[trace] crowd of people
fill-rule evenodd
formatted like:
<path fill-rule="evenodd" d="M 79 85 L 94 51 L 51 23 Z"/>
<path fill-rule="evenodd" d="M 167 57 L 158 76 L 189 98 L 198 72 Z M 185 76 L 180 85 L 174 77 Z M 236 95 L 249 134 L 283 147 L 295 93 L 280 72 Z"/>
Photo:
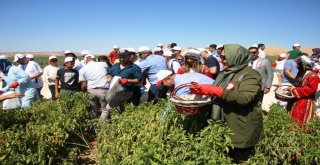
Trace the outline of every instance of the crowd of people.
<path fill-rule="evenodd" d="M 140 46 L 136 52 L 134 48 L 121 48 L 117 45 L 113 46 L 113 51 L 108 54 L 97 57 L 86 50 L 82 51 L 79 56 L 70 51 L 64 51 L 63 67 L 59 65 L 58 59 L 55 55 L 48 58 L 48 65 L 42 70 L 39 64 L 35 62 L 33 54 L 15 54 L 13 62 L 17 62 L 17 66 L 13 65 L 4 54 L 0 56 L 0 62 L 1 80 L 3 81 L 2 92 L 15 91 L 12 95 L 0 95 L 1 100 L 20 97 L 22 108 L 30 107 L 34 101 L 42 98 L 40 91 L 44 85 L 43 81 L 47 82 L 52 98 L 57 99 L 63 94 L 71 95 L 76 92 L 88 92 L 91 105 L 90 113 L 92 117 L 100 118 L 101 122 L 109 120 L 115 110 L 121 113 L 125 110 L 125 103 L 131 103 L 136 106 L 140 105 L 142 95 L 148 95 L 148 102 L 157 103 L 160 98 L 165 99 L 173 89 L 183 84 L 191 84 L 175 92 L 176 97 L 185 94 L 211 95 L 213 99 L 211 110 L 208 114 L 208 118 L 223 120 L 233 131 L 232 141 L 235 148 L 231 150 L 230 155 L 237 162 L 245 161 L 253 154 L 254 146 L 262 137 L 263 128 L 262 123 L 262 112 L 261 103 L 265 94 L 270 92 L 273 80 L 274 70 L 278 78 L 277 86 L 286 88 L 294 98 L 290 100 L 279 100 L 281 104 L 287 107 L 293 120 L 297 121 L 302 129 L 308 121 L 313 118 L 316 108 L 315 103 L 318 96 L 319 73 L 318 60 L 320 56 L 320 48 L 313 49 L 313 54 L 309 55 L 300 51 L 300 44 L 294 44 L 291 51 L 278 55 L 275 68 L 273 68 L 272 64 L 266 57 L 264 44 L 253 45 L 248 48 L 235 44 L 228 44 L 220 45 L 212 44 L 205 48 L 188 48 L 183 50 L 175 43 L 170 43 L 166 49 L 160 42 L 153 50 L 146 46 Z M 122 88 L 112 90 L 110 85 L 114 78 Z"/>

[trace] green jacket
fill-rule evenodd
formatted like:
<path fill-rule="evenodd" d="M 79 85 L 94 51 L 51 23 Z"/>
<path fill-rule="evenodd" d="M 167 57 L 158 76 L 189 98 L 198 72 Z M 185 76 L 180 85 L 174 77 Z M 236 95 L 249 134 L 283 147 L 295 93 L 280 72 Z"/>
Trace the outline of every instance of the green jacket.
<path fill-rule="evenodd" d="M 224 119 L 227 124 L 233 132 L 232 141 L 234 147 L 240 148 L 244 148 L 253 147 L 262 137 L 263 129 L 262 118 L 262 114 L 261 103 L 259 102 L 258 93 L 261 88 L 261 77 L 259 73 L 250 67 L 246 67 L 234 75 L 228 86 L 228 87 L 224 89 L 222 96 L 222 103 Z"/>

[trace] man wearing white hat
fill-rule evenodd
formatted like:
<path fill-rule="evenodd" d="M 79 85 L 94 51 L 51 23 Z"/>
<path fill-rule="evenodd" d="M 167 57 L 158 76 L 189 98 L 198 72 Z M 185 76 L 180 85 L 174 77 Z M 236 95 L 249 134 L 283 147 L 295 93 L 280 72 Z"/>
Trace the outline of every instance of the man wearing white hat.
<path fill-rule="evenodd" d="M 161 43 L 157 44 L 157 46 L 158 47 L 162 50 L 163 50 L 163 45 L 164 44 Z"/>
<path fill-rule="evenodd" d="M 3 79 L 6 85 L 1 90 L 2 92 L 15 91 L 24 94 L 24 95 L 21 99 L 21 106 L 22 108 L 29 107 L 31 106 L 33 102 L 37 100 L 37 91 L 34 85 L 35 85 L 30 79 L 26 72 L 25 72 L 21 69 L 19 67 L 13 66 L 11 62 L 6 59 L 0 59 L 0 70 L 3 74 Z M 20 54 L 19 53 L 19 57 L 24 57 L 24 55 Z"/>
<path fill-rule="evenodd" d="M 55 56 L 50 56 L 48 60 L 49 65 L 48 65 L 44 68 L 43 75 L 44 79 L 47 81 L 48 85 L 48 87 L 51 93 L 51 97 L 52 99 L 56 99 L 55 96 L 55 85 L 56 77 L 58 69 L 62 68 L 58 65 L 58 58 Z"/>
<path fill-rule="evenodd" d="M 138 48 L 139 56 L 143 59 L 144 59 L 139 65 L 142 71 L 143 75 L 143 76 L 147 77 L 148 80 L 151 85 L 148 92 L 148 101 L 153 101 L 153 99 L 156 103 L 159 98 L 166 98 L 166 93 L 168 89 L 163 86 L 156 87 L 157 79 L 156 74 L 161 70 L 167 70 L 167 63 L 164 57 L 157 55 L 152 54 L 152 53 L 149 47 L 145 46 L 142 46 Z"/>
<path fill-rule="evenodd" d="M 83 66 L 80 61 L 77 57 L 75 53 L 74 53 L 69 50 L 67 50 L 65 51 L 64 52 L 65 57 L 73 57 L 73 58 L 75 62 L 74 67 L 73 65 L 73 69 L 76 69 L 78 72 Z"/>
<path fill-rule="evenodd" d="M 299 43 L 295 43 L 293 46 L 293 50 L 292 50 L 287 53 L 288 55 L 288 59 L 294 59 L 298 56 L 297 55 L 302 53 L 302 51 L 300 51 L 301 45 Z"/>
<path fill-rule="evenodd" d="M 212 76 L 214 80 L 218 75 L 220 72 L 220 66 L 219 62 L 216 58 L 212 56 L 210 51 L 206 49 L 200 48 L 198 49 L 201 51 L 201 55 L 205 62 L 205 65 L 209 68 L 209 72 L 213 75 Z"/>
<path fill-rule="evenodd" d="M 183 74 L 175 74 L 172 72 L 168 70 L 161 70 L 156 74 L 157 80 L 157 86 L 161 85 L 161 84 L 167 87 L 171 88 L 175 88 L 178 86 L 185 84 L 189 84 L 193 82 L 195 82 L 199 84 L 208 84 L 212 85 L 214 81 L 214 80 L 200 73 L 195 72 L 191 72 Z M 191 94 L 189 87 L 186 87 L 182 88 L 176 92 L 175 96 L 179 96 L 183 94 Z"/>
<path fill-rule="evenodd" d="M 111 61 L 112 65 L 113 64 L 115 63 L 117 59 L 119 59 L 118 55 L 119 53 L 120 47 L 116 45 L 113 46 L 113 52 L 112 50 L 109 54 L 109 57 Z"/>
<path fill-rule="evenodd" d="M 34 61 L 34 56 L 31 54 L 26 54 L 26 58 L 30 61 Z"/>
<path fill-rule="evenodd" d="M 75 60 L 74 58 L 69 56 L 64 59 L 64 63 L 63 68 L 59 69 L 57 72 L 57 74 L 55 84 L 55 90 L 56 98 L 59 98 L 60 94 L 60 93 L 64 93 L 70 95 L 80 90 L 78 80 L 79 82 L 79 74 L 78 70 L 74 69 L 73 68 L 75 64 Z"/>
<path fill-rule="evenodd" d="M 258 44 L 259 56 L 259 57 L 265 59 L 266 55 L 264 50 L 265 48 L 265 44 L 262 43 Z"/>
<path fill-rule="evenodd" d="M 82 52 L 80 53 L 83 58 L 84 59 L 80 61 L 80 62 L 83 68 L 86 64 L 85 60 L 86 62 L 85 56 L 92 53 L 89 52 L 91 51 L 86 50 L 82 50 L 84 51 L 80 51 Z"/>
<path fill-rule="evenodd" d="M 278 58 L 275 62 L 276 62 L 276 66 L 275 71 L 277 75 L 278 79 L 278 86 L 281 86 L 282 82 L 282 76 L 284 68 L 284 65 L 286 61 L 287 55 L 286 53 L 281 53 Z"/>
<path fill-rule="evenodd" d="M 172 55 L 171 59 L 168 63 L 168 69 L 174 72 L 175 73 L 179 72 L 178 71 L 181 67 L 183 60 L 183 56 L 181 54 L 181 48 L 178 46 L 174 46 L 172 49 Z"/>
<path fill-rule="evenodd" d="M 86 61 L 86 65 L 82 68 L 80 69 L 79 74 L 79 81 L 81 84 L 81 90 L 84 91 L 88 91 L 91 108 L 90 114 L 94 117 L 98 117 L 101 113 L 106 107 L 107 103 L 105 99 L 105 97 L 109 87 L 109 83 L 107 81 L 107 73 L 108 67 L 106 63 L 104 62 L 96 62 L 94 55 L 88 54 L 85 57 Z"/>
<path fill-rule="evenodd" d="M 160 47 L 156 47 L 153 51 L 153 54 L 157 55 L 161 55 L 162 56 L 163 55 L 163 51 Z"/>
<path fill-rule="evenodd" d="M 40 92 L 43 86 L 43 81 L 41 75 L 42 77 L 43 72 L 39 64 L 33 61 L 28 60 L 23 54 L 16 54 L 14 57 L 14 62 L 18 62 L 19 63 L 18 67 L 25 71 L 30 77 L 31 80 L 34 84 L 37 89 L 38 93 L 38 95 L 36 96 L 40 97 L 41 95 L 41 93 Z"/>

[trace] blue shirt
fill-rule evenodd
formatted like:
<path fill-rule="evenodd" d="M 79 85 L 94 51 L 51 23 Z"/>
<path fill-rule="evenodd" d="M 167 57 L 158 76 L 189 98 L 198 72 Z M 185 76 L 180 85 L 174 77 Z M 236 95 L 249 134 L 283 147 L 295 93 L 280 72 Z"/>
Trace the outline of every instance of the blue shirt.
<path fill-rule="evenodd" d="M 289 70 L 295 77 L 297 75 L 298 71 L 297 65 L 295 61 L 293 60 L 295 59 L 289 59 L 291 60 L 287 60 L 284 65 L 284 67 L 282 79 L 282 83 L 291 83 L 292 85 L 293 81 L 293 80 L 288 77 L 285 73 L 285 70 Z"/>
<path fill-rule="evenodd" d="M 210 78 L 209 77 L 199 73 L 195 72 L 191 72 L 191 73 L 180 74 L 176 74 L 175 78 L 174 79 L 174 86 L 175 88 L 182 84 L 187 84 L 192 82 L 196 82 L 200 84 L 213 84 L 214 80 Z M 183 94 L 190 94 L 191 92 L 189 88 L 190 87 L 186 87 L 182 88 L 176 92 L 175 96 L 179 96 Z"/>
<path fill-rule="evenodd" d="M 168 70 L 167 66 L 167 62 L 166 62 L 165 58 L 159 55 L 150 55 L 144 60 L 140 62 L 142 63 L 138 64 L 142 71 L 142 73 L 146 75 L 150 84 L 154 84 L 153 85 L 157 83 L 157 78 L 155 75 L 161 70 Z"/>
<path fill-rule="evenodd" d="M 122 69 L 120 67 L 120 62 L 118 62 L 111 67 L 108 72 L 108 76 L 109 75 L 113 76 L 111 77 L 118 76 L 122 78 L 132 79 L 136 79 L 141 80 L 142 75 L 140 67 L 137 65 L 132 63 L 130 64 L 126 67 Z M 136 84 L 128 83 L 123 86 L 128 90 L 132 90 L 135 85 Z"/>
<path fill-rule="evenodd" d="M 31 80 L 28 74 L 21 69 L 15 66 L 11 66 L 7 74 L 4 75 L 4 80 L 6 84 L 6 85 L 3 89 L 3 91 L 7 91 L 10 89 L 9 86 L 11 84 L 16 81 L 19 82 L 19 86 L 15 89 L 17 90 L 21 93 L 25 93 L 28 89 L 35 88 L 34 84 Z"/>

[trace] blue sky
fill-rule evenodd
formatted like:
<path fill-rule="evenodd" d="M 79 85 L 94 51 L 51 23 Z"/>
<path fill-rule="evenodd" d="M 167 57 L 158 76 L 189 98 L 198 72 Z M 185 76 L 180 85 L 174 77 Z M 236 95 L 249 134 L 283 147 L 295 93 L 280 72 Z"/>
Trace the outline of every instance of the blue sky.
<path fill-rule="evenodd" d="M 132 47 L 136 48 L 142 45 L 146 45 L 152 48 L 159 42 L 166 44 L 175 42 L 182 47 L 192 46 L 197 47 L 203 47 L 211 43 L 236 43 L 246 46 L 261 42 L 267 45 L 276 45 L 288 49 L 296 42 L 300 43 L 303 47 L 320 47 L 320 35 L 319 31 L 320 23 L 319 12 L 320 0 L 314 0 L 229 0 L 198 0 L 194 1 L 182 0 L 164 0 L 160 1 L 150 0 L 0 0 L 0 52 L 15 51 L 59 51 L 66 50 L 79 51 L 87 49 L 94 53 L 105 53 L 110 51 L 115 44 L 121 47 Z"/>

